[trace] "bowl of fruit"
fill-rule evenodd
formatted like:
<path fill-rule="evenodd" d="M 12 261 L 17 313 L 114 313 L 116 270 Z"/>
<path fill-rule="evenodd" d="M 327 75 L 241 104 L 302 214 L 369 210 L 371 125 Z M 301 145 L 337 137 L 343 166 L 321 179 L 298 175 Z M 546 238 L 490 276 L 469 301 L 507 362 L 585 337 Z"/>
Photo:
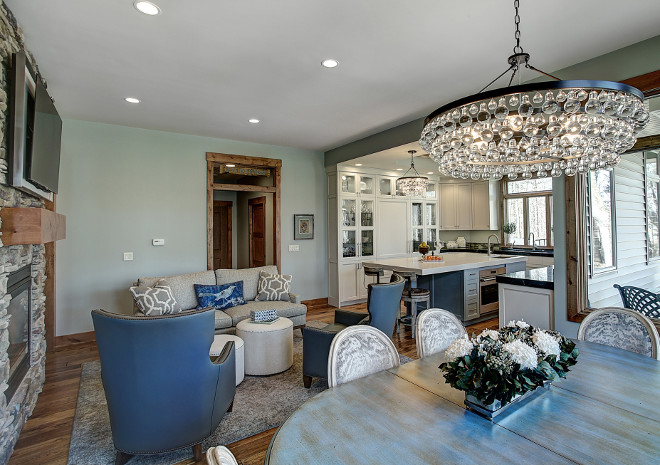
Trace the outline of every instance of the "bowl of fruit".
<path fill-rule="evenodd" d="M 418 247 L 418 251 L 424 256 L 425 255 L 429 252 L 430 248 L 429 246 L 426 242 L 422 242 Z"/>

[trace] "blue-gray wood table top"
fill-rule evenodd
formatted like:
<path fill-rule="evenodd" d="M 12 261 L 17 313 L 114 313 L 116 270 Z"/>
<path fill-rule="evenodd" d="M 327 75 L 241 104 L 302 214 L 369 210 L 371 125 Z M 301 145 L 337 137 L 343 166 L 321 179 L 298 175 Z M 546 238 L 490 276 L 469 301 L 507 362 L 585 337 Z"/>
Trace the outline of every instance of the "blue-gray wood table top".
<path fill-rule="evenodd" d="M 511 463 L 540 464 L 580 463 L 585 464 L 660 464 L 660 362 L 646 357 L 605 346 L 580 341 L 578 362 L 562 381 L 553 383 L 551 388 L 512 407 L 492 422 L 464 409 L 464 393 L 447 385 L 438 367 L 444 356 L 437 354 L 327 390 L 306 402 L 283 424 L 272 439 L 265 461 L 266 465 L 303 464 L 455 464 Z"/>

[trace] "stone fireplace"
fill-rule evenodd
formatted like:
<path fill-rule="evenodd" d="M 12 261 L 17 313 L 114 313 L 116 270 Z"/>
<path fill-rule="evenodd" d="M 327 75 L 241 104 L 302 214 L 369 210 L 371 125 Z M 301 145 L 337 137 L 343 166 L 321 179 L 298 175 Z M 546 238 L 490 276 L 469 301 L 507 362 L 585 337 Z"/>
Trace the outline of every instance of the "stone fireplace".
<path fill-rule="evenodd" d="M 44 244 L 24 245 L 7 245 L 5 235 L 5 243 L 0 242 L 0 465 L 7 463 L 24 424 L 32 412 L 44 384 L 46 347 L 45 332 L 45 301 L 44 286 L 46 279 L 46 254 Z M 7 185 L 7 128 L 8 88 L 7 78 L 9 74 L 11 53 L 24 50 L 34 68 L 36 63 L 25 47 L 20 29 L 11 13 L 2 1 L 0 8 L 0 212 L 8 207 L 25 207 L 44 208 L 43 202 Z M 25 305 L 29 309 L 27 313 L 22 311 Z"/>

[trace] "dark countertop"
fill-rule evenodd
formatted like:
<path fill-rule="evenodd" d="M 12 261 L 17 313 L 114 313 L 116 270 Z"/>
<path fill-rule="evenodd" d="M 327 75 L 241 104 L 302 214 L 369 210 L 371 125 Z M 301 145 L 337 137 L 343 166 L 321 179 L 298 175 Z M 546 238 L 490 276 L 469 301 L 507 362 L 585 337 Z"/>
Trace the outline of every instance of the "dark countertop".
<path fill-rule="evenodd" d="M 544 250 L 521 249 L 513 248 L 515 249 L 493 247 L 491 251 L 498 254 L 515 255 L 536 256 L 551 257 L 555 256 L 553 250 L 544 249 Z M 463 248 L 454 248 L 450 249 L 446 248 L 441 249 L 439 253 L 454 252 L 486 253 L 487 253 L 487 245 L 469 243 L 467 247 Z"/>
<path fill-rule="evenodd" d="M 550 266 L 529 270 L 515 272 L 496 276 L 496 282 L 529 287 L 549 289 L 554 290 L 554 266 Z"/>

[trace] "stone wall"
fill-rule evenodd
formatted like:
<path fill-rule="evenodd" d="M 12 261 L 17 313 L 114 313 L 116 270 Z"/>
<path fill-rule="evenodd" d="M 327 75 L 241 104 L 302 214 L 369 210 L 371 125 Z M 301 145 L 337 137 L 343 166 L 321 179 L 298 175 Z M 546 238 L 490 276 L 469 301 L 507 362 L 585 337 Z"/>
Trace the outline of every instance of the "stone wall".
<path fill-rule="evenodd" d="M 46 348 L 44 319 L 45 315 L 45 297 L 44 293 L 45 271 L 45 247 L 41 245 L 4 246 L 0 242 L 0 464 L 7 463 L 24 424 L 33 410 L 45 379 L 45 356 Z M 32 324 L 31 365 L 25 377 L 8 404 L 5 394 L 9 372 L 9 360 L 7 352 L 9 343 L 7 309 L 11 296 L 7 294 L 7 277 L 9 273 L 27 264 L 32 264 Z M 22 33 L 11 13 L 3 2 L 0 6 L 0 59 L 2 60 L 0 70 L 0 209 L 6 207 L 43 207 L 42 201 L 7 185 L 7 140 L 9 124 L 7 120 L 8 102 L 8 86 L 7 77 L 11 70 L 11 59 L 12 53 L 23 50 L 34 69 L 37 70 L 35 60 L 24 47 Z"/>

